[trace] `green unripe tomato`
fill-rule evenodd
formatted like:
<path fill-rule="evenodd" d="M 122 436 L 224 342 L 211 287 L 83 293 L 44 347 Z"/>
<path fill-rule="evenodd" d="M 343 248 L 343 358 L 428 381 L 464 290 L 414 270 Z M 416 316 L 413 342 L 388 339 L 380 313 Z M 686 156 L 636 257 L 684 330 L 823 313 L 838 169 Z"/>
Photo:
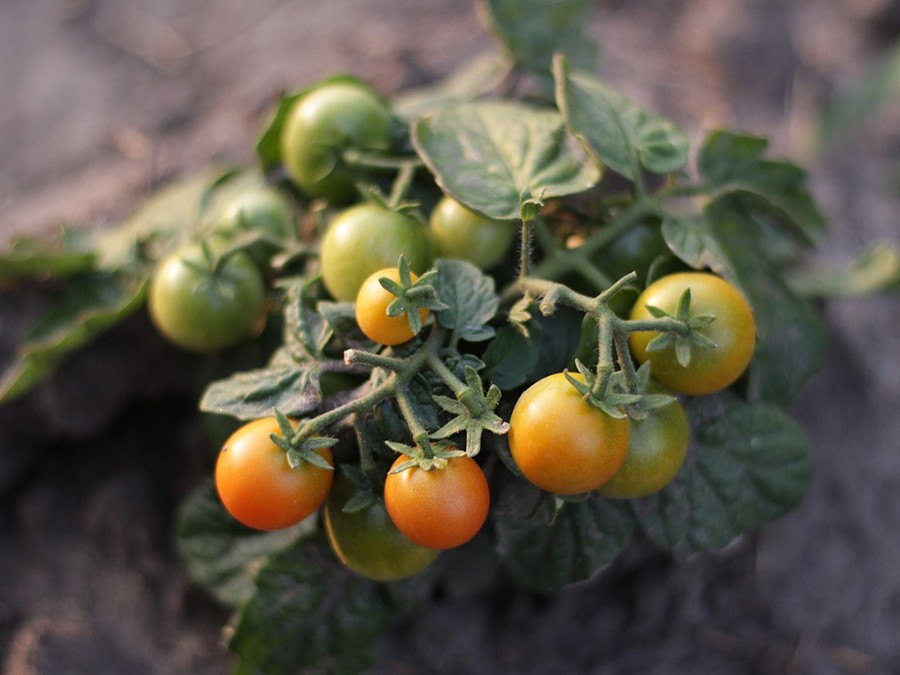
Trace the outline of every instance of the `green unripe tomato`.
<path fill-rule="evenodd" d="M 161 260 L 153 275 L 148 296 L 148 311 L 152 321 L 161 334 L 172 343 L 185 349 L 202 352 L 214 351 L 230 347 L 258 333 L 264 325 L 266 291 L 261 273 L 250 257 L 243 253 L 237 253 L 224 260 L 218 269 L 214 269 L 203 248 L 198 245 L 190 245 Z"/>
<path fill-rule="evenodd" d="M 433 261 L 433 245 L 427 228 L 414 218 L 376 204 L 360 204 L 341 211 L 330 223 L 322 239 L 320 257 L 323 281 L 328 291 L 335 299 L 343 301 L 354 301 L 363 282 L 373 273 L 387 267 L 395 267 L 401 255 L 405 255 L 414 273 L 421 274 L 428 270 Z"/>
<path fill-rule="evenodd" d="M 352 200 L 356 193 L 353 173 L 343 164 L 342 155 L 348 149 L 367 151 L 386 151 L 391 145 L 390 114 L 387 106 L 374 91 L 362 84 L 349 81 L 335 81 L 322 84 L 300 97 L 289 110 L 281 138 L 282 159 L 289 176 L 298 187 L 313 197 L 321 197 L 336 203 L 345 203 Z"/>
<path fill-rule="evenodd" d="M 517 227 L 515 222 L 493 219 L 470 209 L 453 198 L 446 195 L 437 203 L 430 216 L 430 228 L 435 241 L 438 256 L 467 260 L 483 270 L 492 268 L 503 259 L 516 236 Z"/>
<path fill-rule="evenodd" d="M 287 242 L 295 237 L 295 217 L 288 199 L 274 188 L 267 186 L 255 188 L 240 192 L 223 204 L 213 227 L 213 236 L 229 242 L 248 232 L 257 232 L 272 240 L 272 243 L 262 242 L 249 248 L 248 252 L 258 263 L 265 264 L 278 249 L 274 242 Z"/>
<path fill-rule="evenodd" d="M 383 502 L 379 500 L 360 510 L 349 513 L 342 510 L 354 493 L 354 486 L 341 473 L 335 477 L 332 489 L 323 511 L 326 534 L 335 554 L 344 565 L 361 576 L 378 581 L 394 581 L 412 576 L 426 569 L 438 555 L 440 551 L 416 544 L 399 531 L 388 515 Z"/>
<path fill-rule="evenodd" d="M 645 419 L 632 419 L 629 445 L 624 464 L 612 478 L 597 490 L 602 495 L 613 498 L 633 498 L 646 496 L 660 490 L 674 478 L 683 464 L 689 446 L 690 426 L 681 402 L 674 400 L 669 404 L 649 410 Z M 651 387 L 651 393 L 666 393 L 660 386 Z"/>

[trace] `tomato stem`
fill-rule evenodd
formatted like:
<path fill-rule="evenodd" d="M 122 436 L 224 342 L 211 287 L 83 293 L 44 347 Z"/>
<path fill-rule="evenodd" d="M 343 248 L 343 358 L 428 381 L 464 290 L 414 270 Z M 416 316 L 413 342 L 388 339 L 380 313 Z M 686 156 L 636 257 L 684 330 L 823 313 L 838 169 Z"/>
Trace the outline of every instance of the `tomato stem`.
<path fill-rule="evenodd" d="M 432 369 L 457 397 L 468 389 L 465 383 L 460 380 L 446 365 L 436 353 L 429 353 L 427 360 L 428 366 Z"/>
<path fill-rule="evenodd" d="M 522 279 L 529 276 L 531 264 L 531 241 L 532 227 L 529 221 L 522 219 L 520 233 L 520 251 L 519 278 Z"/>
<path fill-rule="evenodd" d="M 409 191 L 416 171 L 421 166 L 419 162 L 406 161 L 400 167 L 398 172 L 393 181 L 390 194 L 388 198 L 388 205 L 393 209 L 397 208 L 405 198 Z"/>
<path fill-rule="evenodd" d="M 431 459 L 434 457 L 432 448 L 428 439 L 429 434 L 426 428 L 419 418 L 409 397 L 406 387 L 400 387 L 393 393 L 401 413 L 408 427 L 415 445 L 422 449 L 425 459 Z"/>
<path fill-rule="evenodd" d="M 598 326 L 598 344 L 599 356 L 596 371 L 597 377 L 590 394 L 601 401 L 607 390 L 613 370 L 613 342 L 615 334 L 614 323 L 612 319 L 614 315 L 610 310 L 601 311 L 595 316 Z"/>

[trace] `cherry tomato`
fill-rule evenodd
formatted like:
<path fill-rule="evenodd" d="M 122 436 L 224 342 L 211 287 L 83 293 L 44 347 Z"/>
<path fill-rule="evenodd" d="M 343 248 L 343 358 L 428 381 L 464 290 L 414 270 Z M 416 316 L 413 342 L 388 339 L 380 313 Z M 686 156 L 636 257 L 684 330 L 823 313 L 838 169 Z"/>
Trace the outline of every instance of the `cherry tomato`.
<path fill-rule="evenodd" d="M 317 510 L 327 498 L 333 479 L 332 471 L 305 462 L 295 469 L 289 465 L 286 452 L 272 441 L 271 434 L 281 435 L 279 424 L 273 416 L 249 422 L 235 431 L 222 447 L 215 468 L 215 483 L 222 503 L 233 517 L 247 526 L 261 530 L 274 530 L 288 527 L 299 522 Z M 330 448 L 316 450 L 329 463 L 333 462 Z"/>
<path fill-rule="evenodd" d="M 650 266 L 658 257 L 668 252 L 668 248 L 662 235 L 660 221 L 643 221 L 635 224 L 624 232 L 606 247 L 597 253 L 593 258 L 599 266 L 613 281 L 633 271 L 637 273 L 639 282 L 643 284 Z"/>
<path fill-rule="evenodd" d="M 660 490 L 674 478 L 683 464 L 689 445 L 690 428 L 683 406 L 675 399 L 671 404 L 649 410 L 646 418 L 631 420 L 630 443 L 624 464 L 612 478 L 598 489 L 599 493 L 612 498 L 631 498 L 645 496 Z M 661 387 L 653 387 L 650 393 L 664 393 Z"/>
<path fill-rule="evenodd" d="M 222 205 L 215 222 L 213 235 L 227 240 L 232 240 L 248 232 L 256 232 L 265 236 L 274 242 L 263 242 L 250 248 L 249 253 L 256 262 L 265 264 L 278 249 L 276 242 L 286 242 L 295 237 L 295 220 L 293 211 L 287 198 L 274 188 L 266 185 L 240 192 Z"/>
<path fill-rule="evenodd" d="M 355 313 L 357 322 L 363 333 L 374 342 L 389 346 L 401 344 L 412 339 L 415 336 L 406 313 L 391 317 L 387 313 L 387 308 L 397 298 L 382 286 L 379 280 L 384 276 L 398 283 L 400 276 L 397 267 L 377 271 L 368 277 L 360 288 L 356 301 Z M 419 309 L 420 320 L 424 323 L 429 313 L 427 309 Z M 416 281 L 418 277 L 412 273 L 411 280 Z"/>
<path fill-rule="evenodd" d="M 334 81 L 321 84 L 300 97 L 289 110 L 281 139 L 282 157 L 289 176 L 302 190 L 314 197 L 322 197 L 333 202 L 348 202 L 355 196 L 354 173 L 343 163 L 343 153 L 350 148 L 365 151 L 385 151 L 391 147 L 390 114 L 386 104 L 372 89 L 361 83 L 350 81 Z"/>
<path fill-rule="evenodd" d="M 246 253 L 237 253 L 226 258 L 218 269 L 214 269 L 204 250 L 198 245 L 190 245 L 163 259 L 153 274 L 148 297 L 148 311 L 154 324 L 161 334 L 173 343 L 183 348 L 196 351 L 214 351 L 232 346 L 256 334 L 262 329 L 265 318 L 265 287 L 260 271 Z"/>
<path fill-rule="evenodd" d="M 491 269 L 503 259 L 516 236 L 517 228 L 516 222 L 492 219 L 468 208 L 450 196 L 445 195 L 437 204 L 431 213 L 429 223 L 436 244 L 438 256 L 466 260 L 483 269 Z"/>
<path fill-rule="evenodd" d="M 509 446 L 513 459 L 525 478 L 542 489 L 557 494 L 579 494 L 594 490 L 610 479 L 623 464 L 628 449 L 630 424 L 627 418 L 615 418 L 588 403 L 562 373 L 555 373 L 536 382 L 523 392 L 516 403 L 510 419 Z M 575 379 L 581 379 L 580 375 L 574 374 Z"/>
<path fill-rule="evenodd" d="M 397 264 L 401 254 L 405 255 L 413 271 L 420 275 L 429 268 L 433 261 L 433 246 L 427 228 L 421 223 L 411 217 L 376 204 L 361 204 L 341 211 L 331 222 L 322 239 L 320 257 L 323 281 L 330 294 L 337 300 L 354 301 L 365 279 L 377 271 Z"/>
<path fill-rule="evenodd" d="M 682 293 L 689 288 L 691 292 L 690 312 L 695 315 L 712 314 L 716 319 L 698 331 L 715 344 L 716 348 L 692 347 L 689 366 L 684 367 L 679 364 L 674 347 L 649 352 L 646 347 L 659 334 L 652 331 L 633 332 L 629 337 L 629 345 L 635 359 L 641 363 L 649 361 L 653 379 L 676 392 L 692 395 L 710 394 L 725 388 L 738 379 L 752 359 L 756 340 L 756 327 L 751 307 L 740 292 L 731 284 L 712 274 L 697 272 L 684 272 L 665 276 L 650 284 L 640 295 L 631 312 L 631 319 L 642 320 L 654 318 L 646 306 L 655 306 L 671 314 L 675 312 Z"/>
<path fill-rule="evenodd" d="M 388 515 L 383 502 L 379 500 L 358 511 L 346 512 L 342 509 L 356 492 L 352 483 L 342 475 L 338 474 L 323 511 L 326 534 L 335 554 L 344 565 L 361 576 L 378 581 L 393 581 L 413 576 L 428 567 L 438 555 L 438 550 L 416 544 L 399 531 Z"/>
<path fill-rule="evenodd" d="M 423 546 L 435 549 L 449 549 L 466 543 L 480 530 L 488 514 L 490 499 L 488 483 L 478 463 L 469 456 L 450 458 L 444 468 L 427 470 L 414 466 L 398 473 L 389 473 L 385 483 L 384 495 L 387 512 L 397 528 L 413 541 Z M 407 461 L 406 456 L 399 456 L 392 469 Z"/>

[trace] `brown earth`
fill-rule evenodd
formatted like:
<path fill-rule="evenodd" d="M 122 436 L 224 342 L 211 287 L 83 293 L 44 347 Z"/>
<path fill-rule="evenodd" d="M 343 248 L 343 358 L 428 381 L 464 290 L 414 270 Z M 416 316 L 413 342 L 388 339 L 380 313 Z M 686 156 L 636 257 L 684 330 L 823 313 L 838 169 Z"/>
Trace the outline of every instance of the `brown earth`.
<path fill-rule="evenodd" d="M 824 309 L 833 333 L 825 364 L 795 410 L 812 435 L 817 476 L 800 509 L 758 535 L 743 538 L 724 551 L 678 561 L 640 544 L 599 578 L 547 600 L 507 591 L 437 602 L 384 637 L 376 673 L 420 673 L 900 673 L 900 417 L 895 413 L 900 396 L 900 301 L 885 297 L 830 302 Z M 266 0 L 3 0 L 0 11 L 0 243 L 21 232 L 47 232 L 61 222 L 101 228 L 116 222 L 163 180 L 215 162 L 248 162 L 261 116 L 281 89 L 293 89 L 335 72 L 354 72 L 387 93 L 443 75 L 475 53 L 492 48 L 468 0 L 333 0 L 326 2 Z M 0 409 L 0 661 L 9 675 L 65 673 L 225 674 L 230 659 L 217 638 L 227 615 L 189 585 L 171 549 L 171 523 L 176 502 L 208 471 L 210 456 L 191 408 L 203 376 L 188 359 L 159 344 L 140 315 L 81 354 L 25 400 Z M 863 243 L 884 238 L 900 244 L 897 177 L 900 109 L 891 105 L 822 151 L 809 142 L 817 113 L 851 87 L 900 35 L 900 4 L 886 0 L 605 0 L 589 30 L 603 44 L 600 72 L 638 101 L 676 120 L 696 140 L 704 129 L 723 125 L 771 137 L 774 151 L 810 165 L 812 186 L 833 226 L 826 255 L 840 261 Z M 34 292 L 0 295 L 0 360 L 8 358 L 16 335 L 41 304 Z M 431 647 L 435 635 L 447 636 L 442 650 Z"/>

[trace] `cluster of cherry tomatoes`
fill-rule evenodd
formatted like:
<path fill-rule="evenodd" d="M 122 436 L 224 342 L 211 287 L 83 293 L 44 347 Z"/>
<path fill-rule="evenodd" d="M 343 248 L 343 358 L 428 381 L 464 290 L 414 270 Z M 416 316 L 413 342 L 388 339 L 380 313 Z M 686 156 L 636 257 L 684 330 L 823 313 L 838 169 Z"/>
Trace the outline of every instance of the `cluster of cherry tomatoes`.
<path fill-rule="evenodd" d="M 436 202 L 427 225 L 410 213 L 378 202 L 352 203 L 365 170 L 345 162 L 347 149 L 373 153 L 390 151 L 393 143 L 390 109 L 376 93 L 355 81 L 339 79 L 324 83 L 298 98 L 286 118 L 280 148 L 286 173 L 298 190 L 342 208 L 330 221 L 317 248 L 322 284 L 334 301 L 355 302 L 355 317 L 362 332 L 378 345 L 395 346 L 409 341 L 429 319 L 427 309 L 417 309 L 418 321 L 389 309 L 398 296 L 388 289 L 402 280 L 396 264 L 401 255 L 410 263 L 412 282 L 429 270 L 436 258 L 462 258 L 487 271 L 505 258 L 516 237 L 517 223 L 487 218 L 446 195 Z M 429 470 L 399 457 L 384 478 L 384 494 L 360 507 L 345 509 L 359 491 L 342 471 L 336 469 L 329 448 L 316 450 L 328 468 L 304 461 L 291 463 L 285 450 L 274 441 L 289 431 L 272 416 L 245 424 L 225 442 L 215 467 L 215 480 L 222 503 L 238 521 L 264 531 L 288 527 L 320 510 L 335 555 L 352 570 L 376 580 L 391 580 L 415 574 L 430 564 L 439 551 L 466 543 L 481 529 L 489 513 L 490 489 L 480 463 L 471 456 L 452 456 Z M 658 491 L 675 477 L 688 451 L 690 428 L 683 406 L 676 397 L 636 418 L 611 415 L 595 406 L 573 384 L 580 376 L 556 373 L 533 383 L 518 398 L 509 421 L 508 447 L 523 478 L 551 494 L 572 495 L 596 491 L 610 498 L 637 498 Z M 282 193 L 268 186 L 247 191 L 220 208 L 204 242 L 190 244 L 162 260 L 150 286 L 149 311 L 160 332 L 178 345 L 193 350 L 218 350 L 255 336 L 261 329 L 267 312 L 266 266 L 277 245 L 297 236 L 292 205 Z M 655 331 L 634 331 L 627 336 L 631 356 L 640 364 L 649 362 L 653 380 L 647 392 L 701 395 L 725 389 L 741 376 L 753 355 L 756 331 L 752 311 L 740 292 L 719 277 L 702 272 L 681 272 L 662 277 L 647 286 L 634 304 L 629 319 L 638 322 L 676 313 L 687 290 L 692 313 L 716 317 L 700 330 L 712 347 L 694 349 L 687 364 L 675 344 L 654 348 Z M 248 246 L 236 245 L 246 233 L 263 233 Z"/>

